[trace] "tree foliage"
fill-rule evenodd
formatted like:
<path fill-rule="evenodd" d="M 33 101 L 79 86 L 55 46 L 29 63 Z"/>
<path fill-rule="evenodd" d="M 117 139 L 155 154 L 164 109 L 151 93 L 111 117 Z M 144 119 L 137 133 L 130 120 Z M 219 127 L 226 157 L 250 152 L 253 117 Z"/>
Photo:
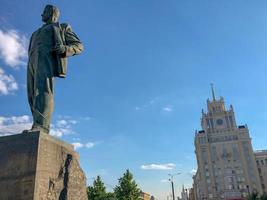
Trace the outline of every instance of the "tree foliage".
<path fill-rule="evenodd" d="M 91 200 L 106 200 L 110 198 L 111 199 L 112 194 L 106 192 L 106 188 L 103 181 L 102 181 L 100 176 L 96 176 L 98 177 L 94 180 L 93 185 L 94 186 L 89 186 L 87 189 L 88 199 Z"/>
<path fill-rule="evenodd" d="M 117 199 L 118 200 L 140 200 L 141 192 L 141 190 L 139 189 L 137 184 L 133 178 L 133 176 L 131 172 L 127 169 L 126 171 L 120 179 L 119 177 L 119 182 L 117 186 L 115 187 L 114 192 L 115 196 Z"/>
<path fill-rule="evenodd" d="M 252 193 L 252 194 L 248 196 L 247 200 L 267 200 L 267 195 L 265 192 L 264 194 L 260 196 L 260 195 L 257 194 L 259 193 Z"/>
<path fill-rule="evenodd" d="M 267 193 L 264 193 L 260 198 L 260 200 L 267 200 Z"/>
<path fill-rule="evenodd" d="M 254 192 L 248 196 L 247 199 L 248 200 L 259 200 L 258 197 L 258 193 Z"/>

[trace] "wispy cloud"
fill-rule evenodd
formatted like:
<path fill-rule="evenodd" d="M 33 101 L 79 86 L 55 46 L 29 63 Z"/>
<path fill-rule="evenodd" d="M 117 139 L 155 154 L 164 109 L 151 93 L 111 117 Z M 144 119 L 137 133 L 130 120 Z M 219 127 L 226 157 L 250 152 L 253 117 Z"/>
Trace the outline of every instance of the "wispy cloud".
<path fill-rule="evenodd" d="M 7 75 L 3 69 L 1 67 L 0 69 L 0 94 L 5 95 L 6 95 L 10 94 L 18 89 L 18 85 L 16 81 L 12 75 Z"/>
<path fill-rule="evenodd" d="M 75 142 L 71 144 L 74 146 L 74 149 L 82 148 L 84 145 L 82 143 L 78 142 Z"/>
<path fill-rule="evenodd" d="M 32 120 L 30 116 L 26 115 L 21 115 L 23 116 L 14 116 L 8 117 L 0 116 L 0 136 L 10 135 L 14 134 L 18 134 L 22 132 L 24 130 L 28 130 L 31 128 L 32 124 Z M 51 127 L 50 134 L 57 137 L 61 137 L 64 135 L 72 134 L 74 133 L 73 129 L 73 125 L 77 123 L 77 121 L 70 119 L 62 119 L 57 121 L 53 124 L 51 124 Z M 92 144 L 88 144 L 89 146 Z"/>
<path fill-rule="evenodd" d="M 161 182 L 164 183 L 169 182 L 169 180 L 167 179 L 162 179 Z"/>
<path fill-rule="evenodd" d="M 27 115 L 23 115 L 21 116 L 16 116 L 8 117 L 0 116 L 0 136 L 10 135 L 15 134 L 21 133 L 23 130 L 30 129 L 32 124 L 30 117 Z"/>
<path fill-rule="evenodd" d="M 157 97 L 156 97 L 152 99 L 148 102 L 147 103 L 140 106 L 137 106 L 133 109 L 137 110 L 140 110 L 145 109 L 152 106 L 157 102 L 159 98 Z"/>
<path fill-rule="evenodd" d="M 26 64 L 25 60 L 27 57 L 27 46 L 28 40 L 26 36 L 22 34 L 15 30 L 10 30 L 4 31 L 0 29 L 0 56 L 4 61 L 5 63 L 11 67 L 15 67 L 20 65 L 24 65 Z"/>
<path fill-rule="evenodd" d="M 171 106 L 166 106 L 161 109 L 166 112 L 170 112 L 174 110 L 173 109 Z"/>
<path fill-rule="evenodd" d="M 92 117 L 87 116 L 82 118 L 84 120 L 88 120 L 86 121 L 92 120 Z"/>
<path fill-rule="evenodd" d="M 72 144 L 74 147 L 74 149 L 84 148 L 88 148 L 89 149 L 95 147 L 96 143 L 90 142 L 86 143 L 74 142 Z"/>
<path fill-rule="evenodd" d="M 64 135 L 74 134 L 75 132 L 73 130 L 73 125 L 77 124 L 77 121 L 72 119 L 68 117 L 65 120 L 64 117 L 62 117 L 53 124 L 51 126 L 50 134 L 57 137 L 62 137 Z"/>
<path fill-rule="evenodd" d="M 95 145 L 95 143 L 91 142 L 89 142 L 85 144 L 85 147 L 88 148 L 93 148 Z"/>
<path fill-rule="evenodd" d="M 171 170 L 175 168 L 177 166 L 173 163 L 169 163 L 165 164 L 151 164 L 143 165 L 142 164 L 141 169 L 146 170 Z"/>
<path fill-rule="evenodd" d="M 195 175 L 197 171 L 196 169 L 192 169 L 190 172 L 191 175 Z"/>

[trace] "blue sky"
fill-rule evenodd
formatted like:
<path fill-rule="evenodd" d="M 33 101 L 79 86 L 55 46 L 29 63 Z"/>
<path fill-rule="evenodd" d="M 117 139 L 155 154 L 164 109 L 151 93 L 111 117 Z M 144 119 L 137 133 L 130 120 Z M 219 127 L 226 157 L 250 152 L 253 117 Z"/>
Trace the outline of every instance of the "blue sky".
<path fill-rule="evenodd" d="M 46 1 L 26 0 L 22 2 L 18 0 L 1 0 L 0 17 L 0 135 L 17 132 L 30 125 L 31 120 L 26 95 L 26 56 L 27 42 L 32 32 L 42 25 L 40 15 L 45 5 L 49 3 L 58 6 L 61 12 L 60 22 L 69 22 L 84 44 L 85 50 L 81 55 L 70 58 L 67 79 L 56 79 L 55 98 L 56 105 L 53 120 L 53 134 L 70 143 L 75 143 L 81 158 L 81 164 L 87 176 L 89 185 L 97 174 L 102 176 L 109 190 L 117 184 L 117 180 L 127 168 L 131 170 L 141 188 L 162 200 L 171 192 L 170 183 L 165 181 L 170 173 L 182 172 L 175 179 L 176 194 L 180 191 L 183 183 L 187 188 L 191 186 L 192 169 L 196 168 L 193 142 L 195 129 L 200 129 L 200 114 L 202 108 L 206 109 L 206 101 L 210 96 L 210 83 L 215 83 L 216 96 L 224 96 L 227 107 L 233 103 L 238 124 L 248 124 L 255 149 L 267 149 L 267 143 L 267 83 L 267 2 L 262 0 L 256 1 L 235 0 L 231 1 L 205 0 L 201 1 L 185 0 L 106 0 Z M 146 168 L 161 168 L 152 170 Z"/>

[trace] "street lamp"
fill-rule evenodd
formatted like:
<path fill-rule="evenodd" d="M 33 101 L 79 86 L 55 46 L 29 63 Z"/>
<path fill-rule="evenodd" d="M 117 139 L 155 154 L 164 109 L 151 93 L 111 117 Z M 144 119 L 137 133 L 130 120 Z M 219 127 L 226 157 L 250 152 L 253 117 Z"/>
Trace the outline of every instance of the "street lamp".
<path fill-rule="evenodd" d="M 249 185 L 245 186 L 247 187 L 247 191 L 249 196 L 250 196 L 250 190 Z"/>
<path fill-rule="evenodd" d="M 175 200 L 174 188 L 173 177 L 177 175 L 180 175 L 182 173 L 177 173 L 173 174 L 167 174 L 170 176 L 169 180 L 171 183 L 172 188 L 172 192 L 173 200 Z"/>

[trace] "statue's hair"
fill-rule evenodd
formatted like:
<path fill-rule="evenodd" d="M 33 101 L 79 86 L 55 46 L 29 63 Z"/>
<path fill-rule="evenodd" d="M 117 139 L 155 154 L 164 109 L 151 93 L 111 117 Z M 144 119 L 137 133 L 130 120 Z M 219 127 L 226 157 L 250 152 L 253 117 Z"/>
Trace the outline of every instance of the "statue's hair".
<path fill-rule="evenodd" d="M 59 10 L 56 6 L 51 5 L 47 4 L 49 5 L 46 5 L 45 9 L 49 9 L 51 11 L 52 17 L 56 17 L 54 18 L 58 19 L 60 15 L 60 11 Z"/>

